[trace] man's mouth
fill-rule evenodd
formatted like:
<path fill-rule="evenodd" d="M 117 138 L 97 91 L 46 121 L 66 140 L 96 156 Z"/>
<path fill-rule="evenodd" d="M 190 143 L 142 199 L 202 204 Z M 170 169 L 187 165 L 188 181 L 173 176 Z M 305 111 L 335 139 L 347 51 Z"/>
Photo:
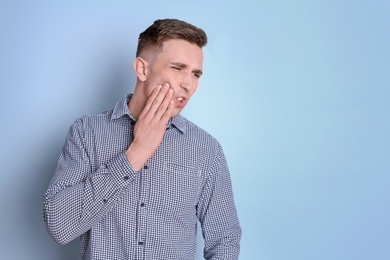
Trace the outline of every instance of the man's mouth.
<path fill-rule="evenodd" d="M 183 107 L 185 106 L 187 101 L 186 97 L 182 96 L 181 97 L 177 97 L 175 98 L 175 102 L 177 107 Z"/>

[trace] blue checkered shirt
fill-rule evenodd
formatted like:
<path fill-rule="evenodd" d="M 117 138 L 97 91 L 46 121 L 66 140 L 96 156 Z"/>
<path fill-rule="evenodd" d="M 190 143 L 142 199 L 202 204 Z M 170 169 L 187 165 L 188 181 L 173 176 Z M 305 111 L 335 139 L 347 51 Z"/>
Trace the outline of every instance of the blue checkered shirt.
<path fill-rule="evenodd" d="M 240 245 L 241 231 L 234 203 L 231 182 L 227 165 L 221 146 L 213 137 L 180 115 L 170 120 L 161 145 L 140 171 L 136 172 L 129 163 L 125 155 L 125 151 L 131 143 L 135 121 L 130 114 L 127 104 L 132 95 L 128 95 L 111 110 L 97 115 L 81 117 L 74 122 L 69 131 L 59 159 L 55 174 L 44 197 L 44 219 L 49 233 L 56 242 L 65 244 L 80 236 L 80 259 L 120 260 L 129 259 L 183 259 L 187 260 L 195 258 L 197 222 L 200 221 L 205 242 L 204 255 L 205 259 L 238 259 Z"/>

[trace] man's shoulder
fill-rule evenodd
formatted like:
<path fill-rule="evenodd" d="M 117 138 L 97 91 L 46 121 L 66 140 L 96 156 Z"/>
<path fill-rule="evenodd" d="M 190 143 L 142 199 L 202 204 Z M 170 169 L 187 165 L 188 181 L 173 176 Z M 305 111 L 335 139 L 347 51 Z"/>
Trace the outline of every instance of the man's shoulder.
<path fill-rule="evenodd" d="M 113 123 L 117 121 L 122 121 L 120 120 L 115 120 L 118 119 L 123 119 L 124 117 L 127 113 L 126 108 L 127 110 L 127 102 L 130 98 L 132 94 L 127 94 L 127 95 L 117 102 L 113 108 L 104 111 L 96 114 L 87 114 L 80 117 L 75 120 L 76 123 L 81 124 L 86 126 L 90 126 Z"/>
<path fill-rule="evenodd" d="M 77 118 L 74 122 L 75 123 L 72 124 L 77 125 L 80 127 L 92 127 L 97 126 L 102 124 L 106 124 L 110 122 L 112 117 L 113 109 L 111 109 L 95 114 L 86 114 Z"/>
<path fill-rule="evenodd" d="M 188 119 L 184 117 L 183 117 L 186 127 L 186 133 L 193 139 L 198 140 L 198 141 L 207 143 L 212 144 L 219 146 L 219 141 L 212 135 L 207 131 L 198 125 Z"/>
<path fill-rule="evenodd" d="M 178 149 L 180 154 L 184 154 L 180 151 L 186 151 L 187 159 L 183 161 L 191 161 L 194 165 L 198 165 L 200 167 L 207 167 L 211 166 L 210 163 L 216 161 L 214 160 L 223 154 L 223 150 L 221 145 L 217 138 L 212 135 L 201 127 L 189 120 L 184 118 L 185 124 L 183 138 L 183 142 L 174 145 L 183 145 L 182 149 Z"/>

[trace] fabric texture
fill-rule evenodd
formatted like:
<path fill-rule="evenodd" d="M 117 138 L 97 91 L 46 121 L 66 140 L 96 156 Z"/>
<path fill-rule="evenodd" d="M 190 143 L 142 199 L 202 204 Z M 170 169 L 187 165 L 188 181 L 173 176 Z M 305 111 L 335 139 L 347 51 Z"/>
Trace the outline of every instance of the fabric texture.
<path fill-rule="evenodd" d="M 223 150 L 216 139 L 180 115 L 169 120 L 162 142 L 156 152 L 146 163 L 140 171 L 136 172 L 129 163 L 125 155 L 125 151 L 131 143 L 135 121 L 130 114 L 127 104 L 132 95 L 129 95 L 116 104 L 115 108 L 97 115 L 83 116 L 75 121 L 69 131 L 59 159 L 55 174 L 44 197 L 44 219 L 49 233 L 59 244 L 65 244 L 80 236 L 80 259 L 138 259 L 183 259 L 187 260 L 195 258 L 197 222 L 200 222 L 205 241 L 204 254 L 205 259 L 238 259 L 240 245 L 241 231 L 234 202 L 231 181 Z"/>

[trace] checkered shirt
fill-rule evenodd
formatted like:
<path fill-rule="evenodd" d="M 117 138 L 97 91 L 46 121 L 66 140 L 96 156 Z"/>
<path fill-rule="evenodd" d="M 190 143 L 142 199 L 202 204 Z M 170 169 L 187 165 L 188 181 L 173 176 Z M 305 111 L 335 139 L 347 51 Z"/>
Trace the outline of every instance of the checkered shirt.
<path fill-rule="evenodd" d="M 197 224 L 199 220 L 205 242 L 203 255 L 207 259 L 238 259 L 240 247 L 241 230 L 234 203 L 231 182 L 225 157 L 218 141 L 201 129 L 180 115 L 170 120 L 162 142 L 153 156 L 148 160 L 140 171 L 136 172 L 128 162 L 124 152 L 132 141 L 134 120 L 129 111 L 127 104 L 132 95 L 128 96 L 116 104 L 115 108 L 97 115 L 81 117 L 74 122 L 69 131 L 59 159 L 55 174 L 44 197 L 44 220 L 50 236 L 58 243 L 65 244 L 80 236 L 80 259 L 120 260 L 129 259 L 186 259 L 195 259 Z"/>

